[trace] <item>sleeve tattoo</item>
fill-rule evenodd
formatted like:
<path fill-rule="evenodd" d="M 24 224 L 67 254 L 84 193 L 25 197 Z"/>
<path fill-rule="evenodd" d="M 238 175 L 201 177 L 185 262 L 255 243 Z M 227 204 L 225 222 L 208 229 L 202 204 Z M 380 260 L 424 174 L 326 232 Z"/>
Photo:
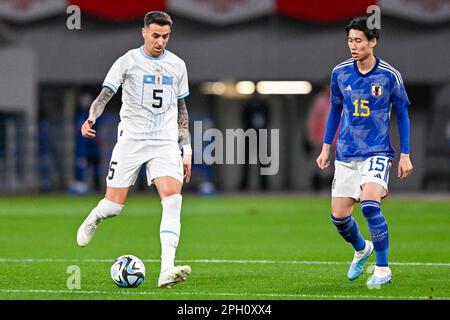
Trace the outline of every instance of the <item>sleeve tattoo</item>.
<path fill-rule="evenodd" d="M 93 102 L 91 105 L 89 112 L 89 117 L 92 118 L 97 119 L 103 112 L 106 105 L 115 93 L 109 88 L 103 86 L 102 90 L 99 95 Z"/>
<path fill-rule="evenodd" d="M 178 102 L 178 141 L 181 146 L 190 144 L 191 143 L 191 139 L 189 131 L 189 120 L 187 108 L 184 99 L 179 99 Z"/>

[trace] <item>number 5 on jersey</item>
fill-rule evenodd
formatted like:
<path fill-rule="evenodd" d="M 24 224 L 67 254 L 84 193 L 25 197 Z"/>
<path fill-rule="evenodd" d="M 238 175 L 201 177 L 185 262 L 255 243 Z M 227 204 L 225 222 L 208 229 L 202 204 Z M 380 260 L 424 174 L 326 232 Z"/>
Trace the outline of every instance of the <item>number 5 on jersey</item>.
<path fill-rule="evenodd" d="M 157 103 L 153 103 L 152 106 L 154 108 L 161 108 L 161 107 L 163 103 L 163 89 L 153 89 L 153 99 L 158 102 Z"/>
<path fill-rule="evenodd" d="M 109 174 L 107 178 L 108 180 L 112 180 L 114 178 L 115 170 L 114 166 L 118 164 L 119 163 L 115 161 L 111 161 L 110 163 L 109 170 Z"/>

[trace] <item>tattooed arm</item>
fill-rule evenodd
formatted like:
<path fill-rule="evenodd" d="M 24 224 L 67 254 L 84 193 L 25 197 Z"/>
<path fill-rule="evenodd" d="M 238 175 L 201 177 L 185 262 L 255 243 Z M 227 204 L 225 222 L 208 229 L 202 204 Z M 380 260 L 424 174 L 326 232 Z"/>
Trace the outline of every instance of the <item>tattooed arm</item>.
<path fill-rule="evenodd" d="M 191 142 L 191 138 L 189 130 L 189 120 L 187 108 L 184 99 L 178 99 L 178 135 L 179 139 L 178 140 L 183 149 L 183 161 L 184 171 L 186 183 L 188 183 L 190 179 L 191 173 L 191 159 L 192 155 Z"/>
<path fill-rule="evenodd" d="M 84 122 L 81 128 L 82 136 L 88 138 L 94 138 L 96 131 L 92 127 L 95 123 L 97 118 L 102 114 L 106 105 L 115 93 L 109 88 L 103 87 L 99 95 L 93 102 L 90 107 L 88 119 Z"/>
<path fill-rule="evenodd" d="M 189 120 L 187 108 L 184 99 L 179 99 L 178 102 L 178 140 L 180 145 L 184 147 L 186 145 L 190 145 Z"/>

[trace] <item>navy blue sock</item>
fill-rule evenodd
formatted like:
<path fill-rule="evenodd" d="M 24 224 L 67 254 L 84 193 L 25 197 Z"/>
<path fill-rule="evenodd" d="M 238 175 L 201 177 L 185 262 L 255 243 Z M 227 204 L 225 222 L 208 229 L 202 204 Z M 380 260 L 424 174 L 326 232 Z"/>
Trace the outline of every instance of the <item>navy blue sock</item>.
<path fill-rule="evenodd" d="M 388 266 L 388 254 L 389 244 L 388 229 L 385 217 L 383 215 L 381 212 L 380 203 L 376 201 L 370 200 L 361 201 L 361 209 L 368 223 L 371 239 L 373 243 L 376 256 L 376 266 Z"/>
<path fill-rule="evenodd" d="M 348 242 L 352 244 L 353 248 L 358 251 L 364 249 L 365 245 L 365 241 L 359 231 L 357 223 L 351 215 L 345 218 L 335 218 L 331 213 L 331 220 L 334 224 L 336 226 L 337 230 L 342 237 Z"/>

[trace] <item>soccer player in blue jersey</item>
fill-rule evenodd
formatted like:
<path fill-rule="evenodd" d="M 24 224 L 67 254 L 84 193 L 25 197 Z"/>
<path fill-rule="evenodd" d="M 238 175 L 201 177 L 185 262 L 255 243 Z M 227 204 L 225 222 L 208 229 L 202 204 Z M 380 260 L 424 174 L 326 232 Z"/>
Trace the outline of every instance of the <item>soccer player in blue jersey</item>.
<path fill-rule="evenodd" d="M 389 129 L 391 107 L 397 114 L 401 148 L 398 166 L 398 177 L 403 179 L 411 175 L 413 167 L 409 156 L 410 124 L 408 113 L 409 100 L 400 73 L 385 61 L 374 55 L 374 49 L 379 39 L 379 30 L 368 28 L 366 15 L 352 19 L 346 27 L 348 44 L 352 58 L 337 65 L 333 70 L 331 76 L 331 107 L 322 150 L 316 161 L 319 168 L 324 169 L 330 166 L 329 156 L 330 148 L 339 125 L 340 129 L 336 147 L 335 172 L 332 188 L 331 219 L 340 235 L 353 246 L 355 251 L 353 260 L 348 271 L 348 280 L 356 280 L 363 272 L 364 264 L 374 250 L 376 257 L 376 264 L 373 275 L 366 281 L 369 288 L 391 283 L 392 273 L 388 263 L 389 238 L 387 223 L 380 206 L 381 201 L 388 193 L 389 172 L 394 155 L 394 151 L 390 143 Z M 359 201 L 362 212 L 367 221 L 370 233 L 371 241 L 365 240 L 362 236 L 355 220 L 352 216 L 353 206 Z"/>

